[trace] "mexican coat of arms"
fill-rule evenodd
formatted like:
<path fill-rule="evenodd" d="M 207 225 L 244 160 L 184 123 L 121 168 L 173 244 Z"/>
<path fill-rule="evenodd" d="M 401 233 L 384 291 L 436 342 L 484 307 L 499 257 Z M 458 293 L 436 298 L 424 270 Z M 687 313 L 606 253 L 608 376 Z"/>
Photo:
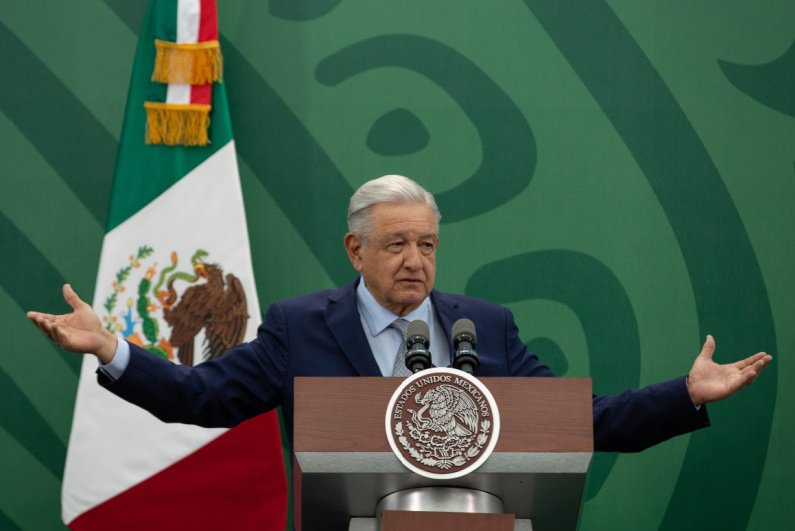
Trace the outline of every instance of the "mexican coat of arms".
<path fill-rule="evenodd" d="M 102 316 L 103 323 L 107 329 L 163 358 L 191 367 L 199 362 L 220 357 L 232 347 L 243 341 L 249 316 L 245 292 L 239 279 L 231 273 L 225 274 L 220 264 L 207 262 L 208 251 L 197 249 L 190 258 L 190 269 L 185 271 L 176 252 L 172 252 L 165 265 L 160 265 L 152 248 L 145 245 L 139 248 L 115 274 L 110 293 L 103 304 L 105 312 Z"/>
<path fill-rule="evenodd" d="M 499 430 L 499 413 L 491 393 L 473 376 L 455 369 L 446 368 L 422 371 L 406 379 L 393 395 L 386 413 L 386 425 L 387 437 L 394 452 L 405 466 L 423 476 L 440 479 L 448 479 L 462 476 L 476 469 L 487 459 L 497 441 Z"/>

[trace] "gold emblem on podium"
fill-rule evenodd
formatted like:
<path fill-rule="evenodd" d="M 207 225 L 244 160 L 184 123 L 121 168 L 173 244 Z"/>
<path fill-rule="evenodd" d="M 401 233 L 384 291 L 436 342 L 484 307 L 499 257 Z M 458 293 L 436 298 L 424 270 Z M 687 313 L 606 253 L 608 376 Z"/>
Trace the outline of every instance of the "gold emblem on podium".
<path fill-rule="evenodd" d="M 500 427 L 499 414 L 496 404 L 489 390 L 476 378 L 465 372 L 448 368 L 437 368 L 419 372 L 406 379 L 392 396 L 387 410 L 385 424 L 387 437 L 394 453 L 407 468 L 426 477 L 438 479 L 451 479 L 465 475 L 475 470 L 488 458 L 497 442 Z"/>

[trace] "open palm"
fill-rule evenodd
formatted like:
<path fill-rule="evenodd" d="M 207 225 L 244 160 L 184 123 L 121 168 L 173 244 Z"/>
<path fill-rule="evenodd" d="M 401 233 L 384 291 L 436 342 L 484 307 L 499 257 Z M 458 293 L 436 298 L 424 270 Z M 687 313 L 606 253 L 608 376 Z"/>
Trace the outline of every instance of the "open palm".
<path fill-rule="evenodd" d="M 73 309 L 73 313 L 55 315 L 32 311 L 27 313 L 28 318 L 49 338 L 61 347 L 72 352 L 96 354 L 104 362 L 112 358 L 116 345 L 116 337 L 104 328 L 99 318 L 90 305 L 81 300 L 69 284 L 63 286 L 64 299 Z"/>
<path fill-rule="evenodd" d="M 721 365 L 713 361 L 715 342 L 712 336 L 708 335 L 706 341 L 689 374 L 687 384 L 689 392 L 694 404 L 699 405 L 721 400 L 730 396 L 754 381 L 757 376 L 772 358 L 763 352 L 758 353 L 745 359 L 731 364 Z"/>

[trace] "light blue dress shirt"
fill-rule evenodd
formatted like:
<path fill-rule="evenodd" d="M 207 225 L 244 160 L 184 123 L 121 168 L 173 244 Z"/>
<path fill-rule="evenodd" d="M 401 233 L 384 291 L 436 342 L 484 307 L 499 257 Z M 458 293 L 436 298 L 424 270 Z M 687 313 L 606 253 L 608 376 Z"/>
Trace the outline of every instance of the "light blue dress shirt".
<path fill-rule="evenodd" d="M 389 325 L 400 317 L 380 305 L 369 291 L 363 279 L 359 283 L 357 289 L 357 306 L 364 331 L 374 356 L 383 376 L 392 376 L 396 355 L 402 339 L 402 333 Z M 446 338 L 433 310 L 430 297 L 426 297 L 419 307 L 402 318 L 410 322 L 419 319 L 428 324 L 430 333 L 430 350 L 432 354 L 432 363 L 438 367 L 445 367 L 451 363 Z"/>
<path fill-rule="evenodd" d="M 109 364 L 103 364 L 100 360 L 99 365 L 99 369 L 112 380 L 116 380 L 121 377 L 129 362 L 130 352 L 129 345 L 126 340 L 117 336 L 117 347 L 113 358 Z"/>

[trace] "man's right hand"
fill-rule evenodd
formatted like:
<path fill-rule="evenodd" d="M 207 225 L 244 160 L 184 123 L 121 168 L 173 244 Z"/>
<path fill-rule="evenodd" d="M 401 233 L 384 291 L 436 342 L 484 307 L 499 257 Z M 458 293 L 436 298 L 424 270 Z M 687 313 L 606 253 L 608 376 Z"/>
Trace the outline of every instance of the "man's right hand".
<path fill-rule="evenodd" d="M 27 317 L 49 338 L 61 347 L 72 352 L 95 354 L 103 364 L 107 364 L 113 359 L 118 341 L 115 335 L 103 327 L 101 321 L 90 305 L 81 300 L 68 283 L 63 288 L 63 295 L 66 302 L 75 310 L 71 314 L 54 315 L 31 311 L 27 313 Z"/>

